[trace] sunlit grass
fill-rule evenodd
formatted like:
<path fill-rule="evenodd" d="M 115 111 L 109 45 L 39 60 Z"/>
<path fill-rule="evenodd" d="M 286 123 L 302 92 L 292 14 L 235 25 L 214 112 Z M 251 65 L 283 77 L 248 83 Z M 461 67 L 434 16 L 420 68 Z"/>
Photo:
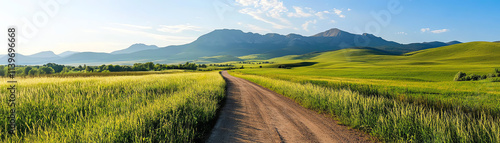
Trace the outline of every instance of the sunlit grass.
<path fill-rule="evenodd" d="M 9 142 L 136 142 L 192 142 L 203 137 L 214 118 L 220 102 L 224 96 L 225 82 L 216 71 L 199 73 L 165 74 L 156 75 L 130 76 L 59 78 L 44 77 L 40 78 L 24 78 L 18 80 L 17 117 L 18 131 L 16 135 L 7 135 L 7 118 L 0 120 L 0 137 L 2 141 Z M 10 109 L 6 104 L 0 104 L 0 113 L 7 116 Z M 1 92 L 6 93 L 7 84 L 0 84 Z M 1 102 L 6 103 L 7 97 L 3 96 Z"/>
<path fill-rule="evenodd" d="M 383 97 L 361 95 L 357 92 L 343 89 L 334 89 L 309 83 L 299 83 L 253 75 L 248 75 L 235 72 L 230 73 L 236 76 L 244 78 L 275 91 L 294 100 L 306 108 L 328 113 L 339 119 L 342 123 L 365 131 L 385 141 L 408 142 L 500 142 L 500 119 L 483 113 L 473 115 L 464 113 L 459 108 L 450 110 L 436 110 L 407 102 L 403 102 Z"/>

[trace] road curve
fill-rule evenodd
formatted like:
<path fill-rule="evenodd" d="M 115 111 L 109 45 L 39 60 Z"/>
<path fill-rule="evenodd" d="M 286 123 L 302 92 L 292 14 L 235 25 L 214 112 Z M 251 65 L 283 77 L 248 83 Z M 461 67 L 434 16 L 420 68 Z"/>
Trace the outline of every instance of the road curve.
<path fill-rule="evenodd" d="M 343 126 L 336 124 L 336 122 L 330 118 L 304 108 L 299 105 L 292 100 L 256 84 L 246 80 L 229 75 L 226 70 L 221 72 L 227 84 L 227 95 L 225 104 L 221 110 L 217 121 L 209 137 L 206 141 L 210 143 L 232 142 L 299 142 L 303 143 L 310 142 L 323 142 L 327 143 L 342 142 L 369 142 L 369 139 L 363 134 Z"/>

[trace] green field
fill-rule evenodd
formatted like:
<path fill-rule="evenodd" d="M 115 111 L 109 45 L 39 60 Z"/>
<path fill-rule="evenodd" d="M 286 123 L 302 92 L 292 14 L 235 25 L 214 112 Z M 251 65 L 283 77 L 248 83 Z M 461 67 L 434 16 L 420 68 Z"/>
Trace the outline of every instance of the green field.
<path fill-rule="evenodd" d="M 478 116 L 470 114 L 464 114 L 460 109 L 448 110 L 435 110 L 409 103 L 396 101 L 382 97 L 364 96 L 355 91 L 340 89 L 342 90 L 333 89 L 315 85 L 308 83 L 304 84 L 252 75 L 246 75 L 236 72 L 231 73 L 238 77 L 244 78 L 275 91 L 294 100 L 303 106 L 323 113 L 327 113 L 340 120 L 342 124 L 348 125 L 365 131 L 376 137 L 378 137 L 385 141 L 398 142 L 500 142 L 500 119 L 492 117 L 484 113 L 480 113 Z"/>
<path fill-rule="evenodd" d="M 445 129 L 439 129 L 434 126 L 451 122 L 441 116 L 446 115 L 458 124 L 476 123 L 478 127 L 486 123 L 487 118 L 490 125 L 484 128 L 490 131 L 495 131 L 496 136 L 490 136 L 488 141 L 499 142 L 498 129 L 500 114 L 500 82 L 493 82 L 494 78 L 476 81 L 453 81 L 455 74 L 460 71 L 470 74 L 483 74 L 495 73 L 494 69 L 500 67 L 500 43 L 484 42 L 471 42 L 413 52 L 402 55 L 392 55 L 385 52 L 371 48 L 352 48 L 334 51 L 301 55 L 292 55 L 266 60 L 276 63 L 271 65 L 259 64 L 245 64 L 231 63 L 237 66 L 247 67 L 230 73 L 256 82 L 292 98 L 308 107 L 331 113 L 338 116 L 342 121 L 354 127 L 362 129 L 385 140 L 416 141 L 426 135 L 436 135 L 435 132 L 444 132 L 440 139 L 426 141 L 438 141 L 480 142 L 486 140 L 477 140 L 485 137 L 480 133 L 476 136 L 470 135 L 477 130 L 470 128 L 452 127 Z M 418 117 L 427 120 L 435 119 L 442 123 L 428 124 L 430 132 L 422 132 L 424 125 L 416 121 L 408 124 L 418 126 L 408 131 L 392 132 L 392 125 L 384 124 L 387 129 L 383 131 L 373 126 L 375 122 L 388 119 L 392 113 L 384 109 L 382 113 L 364 115 L 363 111 L 349 107 L 342 108 L 354 112 L 360 112 L 360 116 L 367 117 L 369 121 L 358 121 L 349 114 L 347 115 L 337 109 L 330 109 L 336 101 L 328 102 L 333 99 L 324 99 L 320 96 L 309 95 L 312 89 L 321 88 L 320 91 L 337 90 L 345 90 L 359 94 L 368 99 L 386 102 L 394 101 L 394 105 L 373 106 L 366 103 L 355 103 L 361 106 L 370 106 L 363 108 L 374 109 L 388 106 L 392 110 L 396 103 L 406 108 L 393 109 L 398 112 L 404 110 L 413 117 Z M 272 86 L 276 82 L 285 82 L 290 81 L 286 84 L 299 84 L 295 86 L 312 86 L 300 91 Z M 462 133 L 454 132 L 451 128 L 469 132 L 465 137 Z M 326 93 L 313 91 L 319 95 L 329 96 Z M 415 134 L 415 136 L 407 136 L 401 133 Z M 265 78 L 258 80 L 254 78 Z M 426 117 L 420 115 L 425 113 Z M 393 127 L 398 128 L 399 124 Z"/>
<path fill-rule="evenodd" d="M 365 94 L 375 94 L 425 104 L 442 108 L 464 107 L 471 111 L 483 110 L 499 116 L 500 110 L 500 83 L 487 80 L 475 81 L 465 81 L 459 82 L 453 81 L 455 74 L 460 71 L 467 73 L 480 74 L 495 73 L 494 69 L 500 67 L 500 51 L 500 44 L 489 42 L 473 42 L 419 51 L 402 55 L 392 55 L 370 48 L 353 48 L 327 52 L 302 55 L 292 55 L 268 60 L 279 64 L 267 65 L 261 65 L 265 68 L 258 68 L 259 64 L 245 64 L 246 69 L 237 71 L 247 74 L 251 74 L 303 83 L 311 83 L 334 88 L 349 88 Z M 280 65 L 291 67 L 290 69 L 276 68 Z M 236 67 L 242 65 L 235 62 Z M 308 66 L 304 63 L 314 64 Z"/>
<path fill-rule="evenodd" d="M 17 117 L 16 121 L 17 127 L 17 132 L 14 136 L 7 133 L 9 123 L 7 118 L 0 119 L 0 142 L 192 142 L 202 140 L 213 124 L 220 101 L 225 97 L 225 82 L 217 72 L 200 72 L 196 73 L 158 74 L 135 76 L 82 77 L 55 78 L 51 77 L 27 78 L 18 79 Z M 0 104 L 0 113 L 6 116 L 10 114 L 10 107 L 6 104 Z M 1 91 L 5 93 L 8 86 L 4 78 L 1 85 Z M 7 103 L 7 95 L 1 98 L 1 103 Z"/>

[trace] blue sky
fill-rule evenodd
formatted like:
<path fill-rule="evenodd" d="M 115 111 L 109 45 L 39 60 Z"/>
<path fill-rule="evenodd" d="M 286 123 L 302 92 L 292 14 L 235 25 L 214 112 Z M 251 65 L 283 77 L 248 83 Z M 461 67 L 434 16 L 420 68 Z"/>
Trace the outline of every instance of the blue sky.
<path fill-rule="evenodd" d="M 418 0 L 285 0 L 157 0 L 129 1 L 123 0 L 87 0 L 83 1 L 71 0 L 1 0 L 0 5 L 0 27 L 6 28 L 11 25 L 15 25 L 21 30 L 20 35 L 19 52 L 23 54 L 32 54 L 42 51 L 53 51 L 57 54 L 66 51 L 82 51 L 109 52 L 125 48 L 135 43 L 141 43 L 162 46 L 185 44 L 194 41 L 198 37 L 216 29 L 228 28 L 263 34 L 268 33 L 288 34 L 293 33 L 309 36 L 333 28 L 338 28 L 345 31 L 358 34 L 365 33 L 370 33 L 388 40 L 403 43 L 434 41 L 446 41 L 458 40 L 463 42 L 478 41 L 500 41 L 500 16 L 499 1 L 490 0 L 486 1 Z M 0 39 L 6 39 L 6 34 L 1 34 Z M 1 40 L 0 44 L 6 45 L 7 40 Z M 0 54 L 6 54 L 3 49 Z"/>

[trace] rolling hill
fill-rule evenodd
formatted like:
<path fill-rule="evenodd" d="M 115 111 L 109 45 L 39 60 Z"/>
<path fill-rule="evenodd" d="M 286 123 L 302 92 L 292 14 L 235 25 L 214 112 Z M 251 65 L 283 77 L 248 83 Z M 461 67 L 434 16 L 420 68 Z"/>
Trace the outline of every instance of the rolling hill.
<path fill-rule="evenodd" d="M 380 64 L 395 63 L 404 63 L 409 62 L 418 63 L 416 62 L 425 63 L 429 63 L 433 62 L 437 63 L 454 65 L 455 64 L 500 64 L 500 51 L 500 43 L 488 42 L 467 42 L 469 43 L 464 43 L 428 49 L 412 52 L 402 55 L 394 55 L 389 52 L 378 49 L 366 47 L 356 47 L 332 51 L 299 55 L 292 55 L 270 59 L 269 61 L 282 62 L 288 63 L 297 62 L 309 61 L 326 63 L 337 62 L 351 62 L 374 63 Z M 300 58 L 302 57 L 308 57 L 306 58 Z"/>

